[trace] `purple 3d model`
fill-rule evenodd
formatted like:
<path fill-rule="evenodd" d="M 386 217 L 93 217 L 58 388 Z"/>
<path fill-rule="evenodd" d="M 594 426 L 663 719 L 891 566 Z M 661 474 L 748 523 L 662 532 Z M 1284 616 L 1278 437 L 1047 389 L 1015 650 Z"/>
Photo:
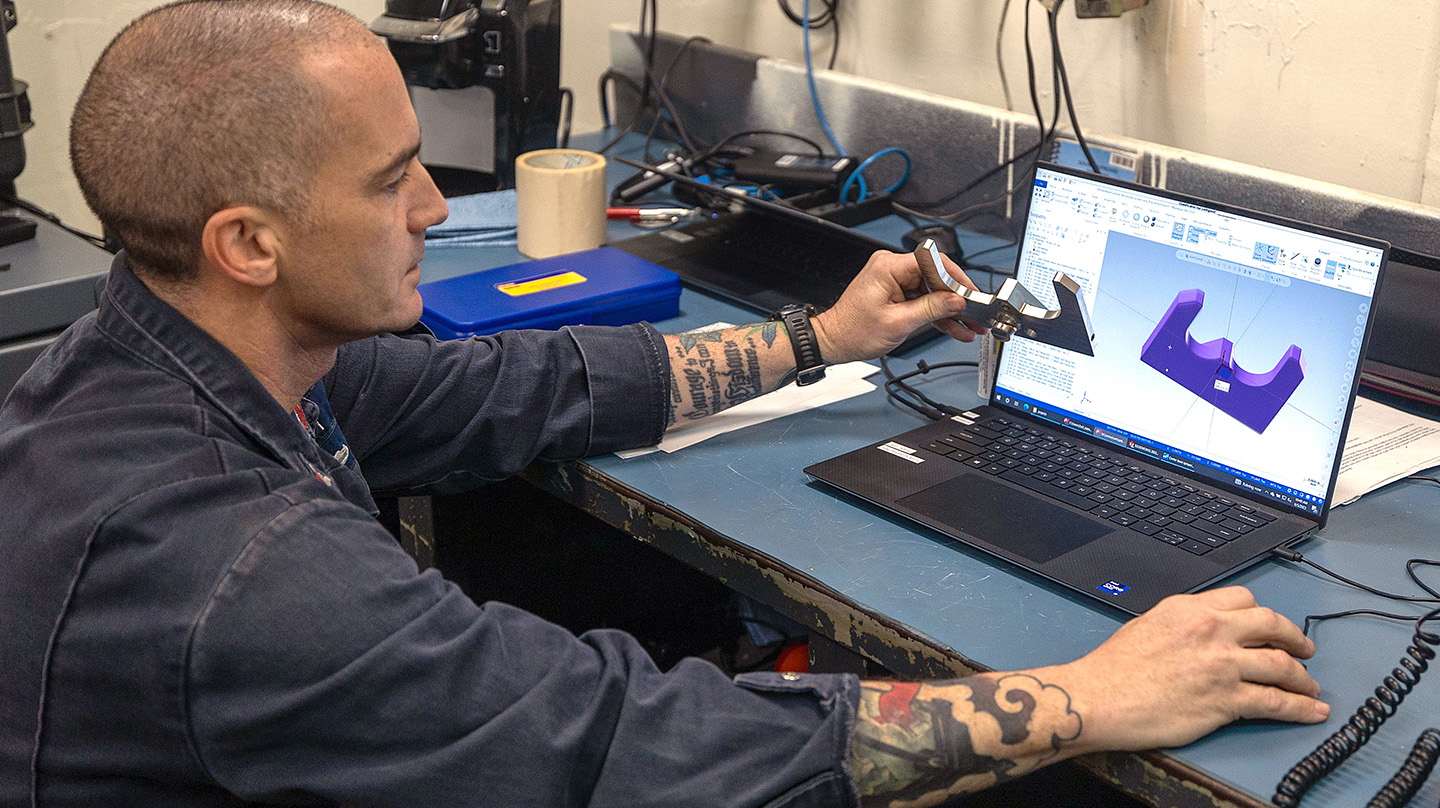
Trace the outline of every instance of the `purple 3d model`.
<path fill-rule="evenodd" d="M 1190 336 L 1189 330 L 1204 304 L 1204 291 L 1193 289 L 1180 292 L 1143 346 L 1141 354 L 1142 361 L 1259 434 L 1264 432 L 1304 378 L 1304 361 L 1299 347 L 1292 344 L 1269 373 L 1251 373 L 1235 364 L 1232 356 L 1233 344 L 1227 337 L 1201 343 Z"/>

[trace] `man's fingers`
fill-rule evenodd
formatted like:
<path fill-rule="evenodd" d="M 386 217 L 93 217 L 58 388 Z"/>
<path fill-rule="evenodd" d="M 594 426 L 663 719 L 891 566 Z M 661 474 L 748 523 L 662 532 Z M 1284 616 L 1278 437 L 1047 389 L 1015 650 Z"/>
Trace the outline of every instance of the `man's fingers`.
<path fill-rule="evenodd" d="M 1317 699 L 1264 685 L 1246 683 L 1237 688 L 1236 718 L 1257 719 L 1270 719 L 1300 723 L 1319 723 L 1327 719 L 1330 713 L 1329 705 Z"/>
<path fill-rule="evenodd" d="M 1261 649 L 1247 649 L 1240 652 L 1239 671 L 1243 680 L 1251 683 L 1274 686 L 1291 692 L 1312 697 L 1319 697 L 1320 686 L 1294 657 L 1279 649 L 1265 648 Z"/>
<path fill-rule="evenodd" d="M 1237 610 L 1227 613 L 1230 635 L 1238 645 L 1249 648 L 1269 646 L 1296 657 L 1309 658 L 1314 654 L 1314 645 L 1292 621 L 1267 608 L 1257 607 L 1251 609 Z"/>
<path fill-rule="evenodd" d="M 1257 603 L 1252 592 L 1243 586 L 1228 586 L 1204 591 L 1190 596 L 1210 607 L 1223 610 L 1233 610 L 1255 607 Z"/>
<path fill-rule="evenodd" d="M 953 338 L 962 342 L 972 342 L 977 338 L 977 334 L 962 324 L 952 319 L 946 318 L 937 320 L 932 323 L 934 327 Z"/>

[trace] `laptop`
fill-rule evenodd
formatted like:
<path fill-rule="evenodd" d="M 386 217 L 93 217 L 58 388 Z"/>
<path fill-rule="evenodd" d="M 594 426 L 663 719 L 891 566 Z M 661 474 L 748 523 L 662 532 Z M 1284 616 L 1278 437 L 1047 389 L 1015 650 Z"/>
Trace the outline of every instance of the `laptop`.
<path fill-rule="evenodd" d="M 1052 309 L 1057 306 L 1048 280 L 1059 270 L 1078 280 L 1094 326 L 1093 358 L 1017 336 L 1004 343 L 989 404 L 805 468 L 813 478 L 1097 600 L 1137 615 L 1168 595 L 1198 590 L 1318 531 L 1326 521 L 1389 247 L 1388 243 L 1041 162 L 1036 171 L 1016 277 Z"/>
<path fill-rule="evenodd" d="M 811 303 L 825 309 L 834 303 L 876 250 L 895 250 L 896 246 L 790 206 L 739 193 L 726 195 L 742 209 L 710 219 L 610 243 L 615 247 L 676 272 L 684 284 L 765 315 L 792 303 Z M 655 171 L 675 182 L 711 195 L 726 193 L 716 186 L 674 172 Z M 927 327 L 917 331 L 891 353 L 900 353 L 940 335 L 935 329 Z M 622 158 L 612 158 L 639 168 L 651 168 Z"/>

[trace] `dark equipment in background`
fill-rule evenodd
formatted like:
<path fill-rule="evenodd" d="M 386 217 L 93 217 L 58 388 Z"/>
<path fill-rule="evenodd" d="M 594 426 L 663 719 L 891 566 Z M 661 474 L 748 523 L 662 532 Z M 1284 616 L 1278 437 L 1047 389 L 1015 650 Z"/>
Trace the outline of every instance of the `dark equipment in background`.
<path fill-rule="evenodd" d="M 411 89 L 411 97 L 426 135 L 421 158 L 446 197 L 514 187 L 515 157 L 530 150 L 555 147 L 563 95 L 559 86 L 561 0 L 387 0 L 385 13 L 370 26 L 375 33 L 385 38 Z"/>
<path fill-rule="evenodd" d="M 8 33 L 18 21 L 13 0 L 0 0 L 0 46 L 0 194 L 7 203 L 17 198 L 15 180 L 23 171 L 26 161 L 23 133 L 32 127 L 27 83 L 14 79 L 8 45 Z M 36 224 L 31 220 L 6 213 L 0 216 L 0 247 L 35 238 Z"/>

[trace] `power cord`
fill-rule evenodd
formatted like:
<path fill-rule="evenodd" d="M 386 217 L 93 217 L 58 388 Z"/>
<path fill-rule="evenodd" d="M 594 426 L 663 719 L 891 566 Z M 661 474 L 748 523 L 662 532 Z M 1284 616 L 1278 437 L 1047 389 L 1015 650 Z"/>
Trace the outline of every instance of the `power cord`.
<path fill-rule="evenodd" d="M 596 151 L 602 154 L 606 153 L 635 128 L 647 111 L 654 110 L 655 115 L 646 141 L 647 147 L 657 127 L 664 124 L 690 154 L 699 150 L 680 118 L 665 88 L 666 82 L 655 78 L 655 54 L 658 37 L 658 0 L 642 0 L 639 37 L 644 51 L 644 84 L 638 87 L 639 98 L 635 113 L 619 133 Z M 600 78 L 600 97 L 602 117 L 609 127 L 610 117 L 605 91 L 607 81 L 626 84 L 635 89 L 635 82 L 608 69 Z M 698 36 L 687 39 L 672 58 L 665 71 L 666 80 L 691 44 L 698 41 L 709 42 L 708 38 Z"/>
<path fill-rule="evenodd" d="M 1424 630 L 1427 623 L 1440 617 L 1440 608 L 1436 608 L 1415 620 L 1414 638 L 1399 663 L 1339 731 L 1333 734 L 1292 768 L 1277 785 L 1271 803 L 1284 808 L 1298 806 L 1305 793 L 1362 747 L 1399 707 L 1414 688 L 1436 654 L 1435 648 L 1440 645 L 1440 634 Z M 1440 730 L 1427 729 L 1420 737 L 1405 763 L 1369 804 L 1374 808 L 1402 808 L 1422 786 L 1440 754 Z"/>
<path fill-rule="evenodd" d="M 561 87 L 559 91 L 560 95 L 560 100 L 564 109 L 558 142 L 560 148 L 568 148 L 571 131 L 574 107 L 574 96 L 572 90 L 567 87 Z"/>
<path fill-rule="evenodd" d="M 961 414 L 964 410 L 932 399 L 916 388 L 908 383 L 908 379 L 928 374 L 933 371 L 950 368 L 965 367 L 978 368 L 978 361 L 953 361 L 930 364 L 922 360 L 918 361 L 915 370 L 897 375 L 890 369 L 886 356 L 881 355 L 880 360 L 881 368 L 887 379 L 883 388 L 888 398 L 932 420 L 940 420 L 946 417 Z"/>
<path fill-rule="evenodd" d="M 1053 58 L 1060 80 L 1057 92 L 1063 91 L 1069 119 L 1075 136 L 1094 173 L 1102 173 L 1084 137 L 1078 122 L 1058 36 L 1058 14 L 1064 0 L 1056 0 L 1055 6 L 1050 10 L 1048 19 Z"/>
<path fill-rule="evenodd" d="M 781 10 L 790 21 L 798 26 L 807 26 L 813 29 L 822 29 L 828 26 L 832 29 L 831 53 L 827 65 L 827 69 L 833 70 L 838 52 L 840 33 L 840 28 L 838 20 L 838 12 L 839 0 L 821 0 L 825 8 L 813 18 L 808 17 L 808 13 L 803 17 L 792 10 L 787 0 L 778 0 Z"/>
<path fill-rule="evenodd" d="M 70 233 L 83 239 L 97 247 L 110 251 L 104 238 L 75 228 L 66 224 L 56 215 L 44 209 L 33 203 L 16 196 L 6 195 L 0 195 L 0 202 L 7 206 L 20 209 L 44 219 Z"/>
<path fill-rule="evenodd" d="M 1312 626 L 1322 621 L 1358 615 L 1366 615 L 1396 620 L 1413 620 L 1415 625 L 1413 638 L 1399 663 L 1344 725 L 1292 768 L 1277 785 L 1271 803 L 1282 808 L 1298 806 L 1305 793 L 1362 747 L 1397 710 L 1428 668 L 1440 644 L 1440 634 L 1426 629 L 1427 624 L 1440 618 L 1440 606 L 1418 617 L 1365 608 L 1306 616 L 1302 630 L 1308 635 Z M 1401 767 L 1368 804 L 1369 808 L 1402 808 L 1417 794 L 1440 758 L 1440 729 L 1431 728 L 1422 732 Z M 1288 548 L 1277 548 L 1271 551 L 1275 556 L 1296 563 L 1302 563 L 1342 583 L 1384 598 L 1401 602 L 1431 604 L 1440 603 L 1440 591 L 1419 577 L 1418 568 L 1440 566 L 1440 559 L 1411 558 L 1406 563 L 1406 575 L 1429 596 L 1402 595 L 1381 590 L 1336 573 Z M 1440 479 L 1423 475 L 1411 475 L 1408 479 L 1440 485 Z"/>
<path fill-rule="evenodd" d="M 1036 144 L 986 171 L 959 189 L 939 199 L 921 202 L 896 203 L 895 207 L 904 212 L 936 221 L 954 223 L 989 207 L 1003 202 L 1028 184 L 1030 172 L 1024 174 L 1002 194 L 951 213 L 938 214 L 930 212 L 948 205 L 974 190 L 992 177 L 1032 156 L 1037 164 L 1045 155 L 1045 147 L 1051 143 L 1058 124 L 1062 99 L 1065 104 L 1072 129 L 1093 171 L 1100 174 L 1100 169 L 1081 130 L 1070 90 L 1058 33 L 1058 15 L 1064 0 L 1060 0 L 1047 10 L 1047 23 L 1052 55 L 1052 86 L 1054 101 L 1048 127 L 1040 105 L 1035 61 L 1030 39 L 1031 27 L 1030 0 L 1023 0 L 1025 4 L 1024 23 L 1024 38 L 1029 92 L 1041 137 Z M 1000 39 L 1009 5 L 1007 0 L 997 35 L 996 53 L 1006 98 L 1007 108 L 1011 107 L 1009 91 L 1001 60 Z"/>
<path fill-rule="evenodd" d="M 1012 0 L 1004 0 L 997 30 L 995 44 L 996 64 L 1007 110 L 1013 110 L 1013 106 L 1004 63 L 1002 50 L 1003 34 L 1008 13 L 1010 9 Z"/>

